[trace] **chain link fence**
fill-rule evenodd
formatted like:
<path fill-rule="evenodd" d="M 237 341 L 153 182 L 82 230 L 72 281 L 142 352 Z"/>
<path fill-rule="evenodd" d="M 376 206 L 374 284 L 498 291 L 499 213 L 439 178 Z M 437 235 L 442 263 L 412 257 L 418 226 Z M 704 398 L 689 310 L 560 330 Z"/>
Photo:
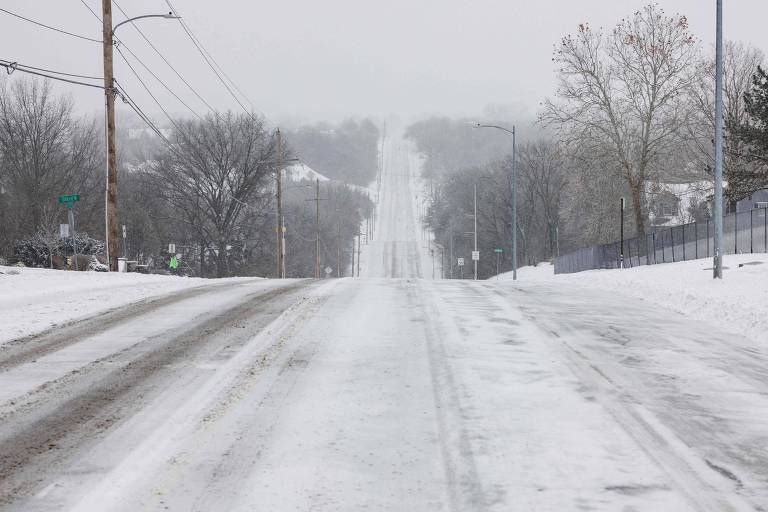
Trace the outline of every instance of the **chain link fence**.
<path fill-rule="evenodd" d="M 713 239 L 714 233 L 713 220 L 697 222 L 666 228 L 657 228 L 646 236 L 623 240 L 623 267 L 629 267 L 690 260 L 711 257 L 713 253 Z M 766 207 L 729 214 L 723 217 L 723 241 L 725 254 L 740 254 L 762 252 L 768 253 L 768 216 Z M 580 272 L 584 270 L 622 268 L 622 246 L 621 241 L 584 248 L 555 258 L 555 274 Z"/>

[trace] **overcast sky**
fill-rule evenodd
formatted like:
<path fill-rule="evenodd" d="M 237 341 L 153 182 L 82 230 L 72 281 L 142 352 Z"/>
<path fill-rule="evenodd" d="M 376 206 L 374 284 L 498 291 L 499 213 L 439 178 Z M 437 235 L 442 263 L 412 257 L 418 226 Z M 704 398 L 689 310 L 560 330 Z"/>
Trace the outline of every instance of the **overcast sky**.
<path fill-rule="evenodd" d="M 431 114 L 474 115 L 490 104 L 513 105 L 515 109 L 533 115 L 541 99 L 553 92 L 554 74 L 551 60 L 553 45 L 584 20 L 595 26 L 609 27 L 645 3 L 637 0 L 298 0 L 259 1 L 247 0 L 175 0 L 173 5 L 227 73 L 247 95 L 259 111 L 279 122 L 335 121 L 350 116 L 396 116 L 407 122 Z M 40 67 L 88 75 L 102 75 L 101 45 L 55 33 L 0 12 L 0 58 Z M 206 64 L 176 21 L 159 19 L 139 22 L 146 35 L 210 105 L 221 110 L 239 108 Z M 82 3 L 100 12 L 99 0 L 0 0 L 0 7 L 61 29 L 100 39 L 100 24 Z M 746 42 L 768 51 L 768 0 L 725 0 L 725 37 Z M 195 110 L 203 114 L 207 108 L 173 73 L 129 25 L 119 28 L 117 36 Z M 691 29 L 709 50 L 714 40 L 715 0 L 659 0 L 659 4 L 669 13 L 687 14 Z M 116 55 L 115 76 L 146 110 L 160 121 L 159 111 L 124 62 Z M 99 90 L 64 85 L 82 112 L 97 113 L 104 102 Z M 118 0 L 130 16 L 168 11 L 164 0 Z M 142 68 L 133 62 L 144 81 L 171 112 L 181 114 L 187 111 Z M 125 19 L 115 6 L 115 23 Z"/>

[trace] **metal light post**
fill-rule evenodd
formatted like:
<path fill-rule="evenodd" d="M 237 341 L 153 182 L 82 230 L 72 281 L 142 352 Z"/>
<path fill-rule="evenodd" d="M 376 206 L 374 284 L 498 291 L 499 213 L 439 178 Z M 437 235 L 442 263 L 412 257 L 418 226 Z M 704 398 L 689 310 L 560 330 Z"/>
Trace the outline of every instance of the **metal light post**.
<path fill-rule="evenodd" d="M 512 226 L 512 254 L 513 276 L 513 280 L 517 280 L 517 203 L 516 192 L 517 188 L 516 147 L 516 128 L 514 125 L 511 130 L 504 127 L 496 125 L 489 125 L 478 123 L 473 123 L 474 128 L 490 128 L 500 130 L 512 136 Z"/>
<path fill-rule="evenodd" d="M 716 76 L 715 99 L 715 179 L 713 212 L 714 220 L 714 250 L 713 279 L 722 279 L 723 228 L 723 216 L 722 212 L 723 194 L 723 74 L 723 35 L 722 0 L 716 0 Z"/>
<path fill-rule="evenodd" d="M 474 225 L 474 250 L 473 254 L 474 274 L 474 280 L 477 280 L 478 276 L 478 260 L 474 256 L 477 252 L 477 189 L 477 183 L 474 186 L 474 213 L 473 217 Z"/>
<path fill-rule="evenodd" d="M 146 18 L 153 18 L 180 19 L 172 13 L 152 15 L 144 15 L 128 19 L 114 26 L 112 24 L 112 0 L 102 0 L 103 44 L 104 82 L 105 97 L 107 164 L 107 170 L 105 196 L 105 231 L 106 249 L 109 267 L 113 271 L 117 270 L 118 253 L 119 249 L 118 244 L 117 195 L 118 191 L 117 182 L 118 173 L 115 128 L 115 100 L 116 90 L 114 82 L 113 63 L 113 42 L 115 31 L 123 24 Z"/>

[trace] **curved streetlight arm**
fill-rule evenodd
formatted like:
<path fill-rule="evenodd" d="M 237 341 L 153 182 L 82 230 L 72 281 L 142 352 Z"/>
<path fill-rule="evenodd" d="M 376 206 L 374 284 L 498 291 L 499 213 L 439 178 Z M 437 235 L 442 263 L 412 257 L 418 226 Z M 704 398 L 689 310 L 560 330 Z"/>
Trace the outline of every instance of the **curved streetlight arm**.
<path fill-rule="evenodd" d="M 496 125 L 489 125 L 478 123 L 473 123 L 473 127 L 478 128 L 492 128 L 500 130 L 505 132 L 511 135 L 515 135 L 515 127 L 513 126 L 512 130 L 510 130 L 504 127 Z"/>
<path fill-rule="evenodd" d="M 157 14 L 143 15 L 135 17 L 125 20 L 118 24 L 113 27 L 112 32 L 113 36 L 117 28 L 127 23 L 132 22 L 140 19 L 151 18 L 179 19 L 182 17 L 174 15 L 172 12 L 165 14 Z"/>
<path fill-rule="evenodd" d="M 478 122 L 476 123 L 471 123 L 474 128 L 491 128 L 503 131 L 512 136 L 512 225 L 512 254 L 513 276 L 513 280 L 517 280 L 517 232 L 518 228 L 517 219 L 517 192 L 516 147 L 516 135 L 515 126 L 510 130 L 502 126 L 496 125 L 482 124 Z"/>

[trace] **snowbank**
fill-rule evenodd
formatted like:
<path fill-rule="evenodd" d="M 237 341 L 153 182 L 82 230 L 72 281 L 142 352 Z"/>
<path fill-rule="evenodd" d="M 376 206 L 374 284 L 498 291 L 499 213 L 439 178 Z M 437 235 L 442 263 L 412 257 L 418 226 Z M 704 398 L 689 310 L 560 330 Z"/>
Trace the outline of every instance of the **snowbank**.
<path fill-rule="evenodd" d="M 59 324 L 86 317 L 143 299 L 194 287 L 209 285 L 217 281 L 205 279 L 131 273 L 71 272 L 45 269 L 6 267 L 0 266 L 0 343 L 44 330 Z"/>
<path fill-rule="evenodd" d="M 572 274 L 554 275 L 552 264 L 521 268 L 518 273 L 518 282 L 522 287 L 544 282 L 557 285 L 559 283 L 605 290 L 647 301 L 694 318 L 714 322 L 731 331 L 745 335 L 755 340 L 764 339 L 768 334 L 768 254 L 743 254 L 724 256 L 724 280 L 712 280 L 712 259 L 705 259 L 638 267 L 620 270 L 595 270 Z M 499 280 L 504 284 L 512 282 L 511 273 L 504 273 Z"/>

